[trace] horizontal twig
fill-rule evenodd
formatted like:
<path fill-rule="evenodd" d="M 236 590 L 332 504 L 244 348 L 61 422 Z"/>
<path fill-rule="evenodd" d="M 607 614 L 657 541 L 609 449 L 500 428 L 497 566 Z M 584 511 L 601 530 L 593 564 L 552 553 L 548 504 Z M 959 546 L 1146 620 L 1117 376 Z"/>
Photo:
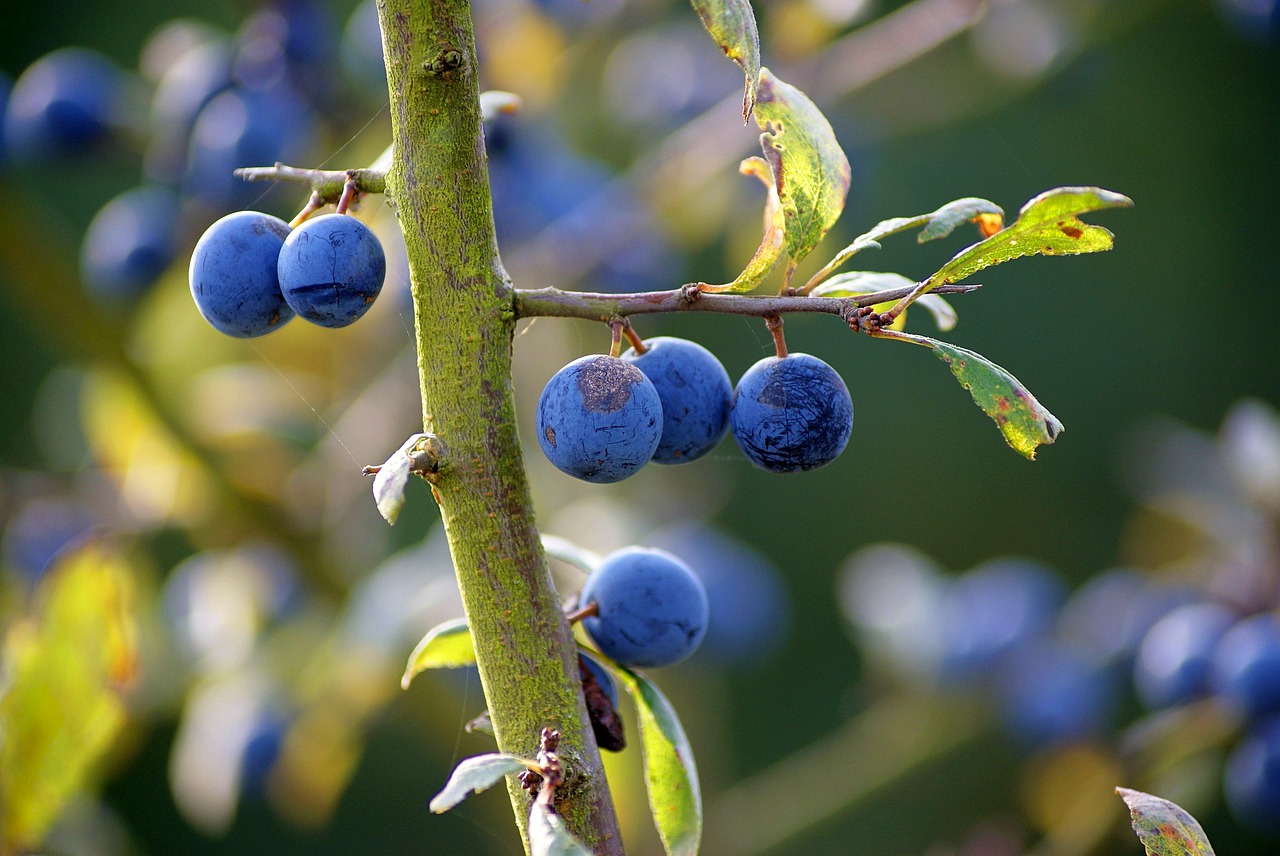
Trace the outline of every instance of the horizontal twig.
<path fill-rule="evenodd" d="M 247 181 L 270 181 L 303 184 L 308 186 L 326 202 L 335 202 L 339 199 L 348 180 L 354 181 L 356 191 L 360 193 L 384 193 L 386 185 L 386 171 L 370 168 L 346 170 L 325 170 L 300 168 L 277 163 L 270 167 L 247 167 L 234 170 L 234 174 Z"/>
<path fill-rule="evenodd" d="M 550 288 L 515 291 L 515 311 L 518 318 L 543 317 L 566 317 L 606 322 L 633 315 L 694 311 L 762 317 L 796 313 L 818 313 L 835 315 L 848 323 L 858 309 L 876 304 L 897 300 L 912 292 L 912 286 L 850 297 L 825 297 L 774 295 L 748 295 L 700 292 L 696 285 L 687 285 L 675 290 L 621 294 L 579 292 Z M 979 284 L 941 285 L 931 293 L 946 294 L 964 294 L 980 288 Z"/>

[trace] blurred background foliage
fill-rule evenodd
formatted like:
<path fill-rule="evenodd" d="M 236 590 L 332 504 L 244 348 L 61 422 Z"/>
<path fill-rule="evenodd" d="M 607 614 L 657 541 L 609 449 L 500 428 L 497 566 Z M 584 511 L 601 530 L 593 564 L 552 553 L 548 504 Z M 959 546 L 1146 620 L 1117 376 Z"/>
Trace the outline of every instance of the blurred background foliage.
<path fill-rule="evenodd" d="M 712 586 L 713 630 L 702 654 L 657 676 L 690 730 L 705 788 L 708 854 L 1073 854 L 1136 853 L 1114 785 L 1158 790 L 1198 815 L 1221 853 L 1274 853 L 1280 810 L 1223 799 L 1224 757 L 1259 738 L 1222 677 L 1208 702 L 1156 701 L 1134 693 L 1133 662 L 1144 631 L 1176 604 L 1212 600 L 1239 616 L 1272 614 L 1277 604 L 1280 455 L 1272 264 L 1280 189 L 1280 12 L 1263 0 L 945 0 L 757 0 L 766 65 L 810 94 L 829 117 L 854 166 L 848 207 L 826 242 L 830 253 L 884 217 L 918 214 L 959 196 L 982 195 L 1012 210 L 1048 186 L 1092 183 L 1131 195 L 1138 207 L 1096 217 L 1119 235 L 1109 255 L 1029 260 L 982 272 L 983 290 L 954 299 L 961 325 L 944 337 L 1009 367 L 1067 426 L 1034 465 L 1013 454 L 937 361 L 918 350 L 852 336 L 830 317 L 787 320 L 790 348 L 817 354 L 841 371 L 856 401 L 855 436 L 841 460 L 818 472 L 782 478 L 754 470 L 730 444 L 686 468 L 650 467 L 624 484 L 584 486 L 528 453 L 541 528 L 603 552 L 630 543 L 665 545 L 687 557 Z M 3 531 L 0 826 L 11 848 L 70 854 L 273 852 L 518 853 L 505 800 L 491 795 L 436 818 L 425 807 L 454 762 L 489 745 L 463 728 L 484 706 L 474 674 L 427 673 L 401 694 L 396 679 L 417 637 L 460 610 L 435 510 L 423 487 L 392 530 L 378 518 L 359 467 L 382 460 L 420 425 L 404 254 L 382 200 L 365 199 L 359 213 L 381 233 L 391 262 L 384 294 L 363 322 L 340 332 L 292 325 L 266 340 L 227 340 L 201 321 L 186 290 L 186 260 L 195 237 L 223 211 L 248 206 L 289 216 L 306 200 L 296 188 L 226 185 L 195 167 L 199 75 L 232 75 L 247 107 L 205 120 L 206 137 L 270 116 L 266 149 L 232 139 L 231 154 L 339 168 L 370 163 L 388 142 L 386 99 L 368 37 L 371 7 L 349 3 L 51 2 L 14 7 L 0 36 L 0 68 L 12 79 L 50 51 L 73 44 L 99 51 L 122 70 L 109 138 L 85 154 L 22 149 L 7 132 L 0 232 L 0 527 Z M 711 46 L 686 4 L 640 0 L 477 0 L 482 85 L 519 93 L 525 109 L 487 129 L 503 259 L 518 286 L 642 291 L 733 279 L 759 241 L 760 186 L 735 171 L 759 133 L 738 118 L 741 73 Z M 82 238 L 107 200 L 142 183 L 177 189 L 154 283 L 114 286 L 80 259 Z M 604 326 L 544 319 L 523 326 L 516 342 L 517 396 L 525 438 L 540 385 L 564 362 L 607 346 Z M 772 349 L 763 323 L 703 315 L 638 319 L 638 332 L 697 338 L 736 375 Z M 656 853 L 633 749 L 608 760 L 625 832 L 635 853 Z M 923 278 L 962 244 L 891 240 L 866 264 Z M 31 811 L 30 780 L 69 800 L 57 820 Z M 163 80 L 202 44 L 213 62 Z M 85 589 L 116 605 L 108 615 L 85 614 Z M 41 775 L 46 742 L 71 758 Z M 568 566 L 555 568 L 565 596 L 582 582 Z"/>

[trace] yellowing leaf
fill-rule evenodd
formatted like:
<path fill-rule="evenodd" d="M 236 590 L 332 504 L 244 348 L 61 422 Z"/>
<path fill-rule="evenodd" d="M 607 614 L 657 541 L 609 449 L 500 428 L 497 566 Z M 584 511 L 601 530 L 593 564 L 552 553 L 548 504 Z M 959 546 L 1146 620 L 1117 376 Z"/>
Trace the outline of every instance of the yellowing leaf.
<path fill-rule="evenodd" d="M 749 292 L 758 287 L 774 270 L 781 259 L 784 244 L 785 222 L 772 172 L 768 163 L 759 157 L 751 157 L 742 161 L 739 168 L 741 174 L 758 178 L 767 188 L 762 242 L 748 265 L 732 283 L 721 285 L 700 285 L 701 290 L 709 292 Z"/>
<path fill-rule="evenodd" d="M 1132 826 L 1150 856 L 1214 856 L 1214 852 L 1203 829 L 1195 818 L 1175 803 L 1138 791 L 1116 787 L 1116 792 L 1121 796 L 1130 810 Z"/>
<path fill-rule="evenodd" d="M 411 654 L 401 681 L 402 688 L 407 689 L 414 677 L 423 671 L 433 668 L 455 668 L 475 665 L 476 656 L 467 624 L 463 617 L 444 622 L 431 629 L 418 644 Z"/>
<path fill-rule="evenodd" d="M 1132 200 L 1120 194 L 1094 187 L 1063 187 L 1047 191 L 1027 202 L 1020 211 L 1016 222 L 959 253 L 927 280 L 928 287 L 953 283 L 987 267 L 1027 255 L 1072 255 L 1104 251 L 1113 248 L 1113 234 L 1103 227 L 1087 224 L 1078 219 L 1078 215 L 1096 210 L 1133 205 Z"/>
<path fill-rule="evenodd" d="M 706 29 L 723 53 L 742 68 L 746 77 L 743 110 L 744 123 L 748 121 L 755 104 L 761 68 L 760 46 L 756 20 L 749 0 L 691 0 L 692 5 Z"/>
<path fill-rule="evenodd" d="M 757 122 L 764 131 L 760 139 L 765 159 L 769 164 L 785 222 L 785 246 L 790 262 L 786 278 L 788 285 L 793 269 L 820 241 L 842 212 L 851 179 L 849 163 L 826 118 L 805 94 L 776 77 L 766 68 L 762 68 L 755 113 Z"/>
<path fill-rule="evenodd" d="M 11 625 L 4 641 L 3 669 L 9 687 L 0 697 L 0 802 L 0 852 L 35 850 L 70 798 L 87 787 L 90 774 L 125 722 L 125 710 L 119 693 L 137 672 L 137 646 L 130 571 L 120 556 L 100 542 L 90 541 L 59 560 L 39 584 L 32 613 Z"/>

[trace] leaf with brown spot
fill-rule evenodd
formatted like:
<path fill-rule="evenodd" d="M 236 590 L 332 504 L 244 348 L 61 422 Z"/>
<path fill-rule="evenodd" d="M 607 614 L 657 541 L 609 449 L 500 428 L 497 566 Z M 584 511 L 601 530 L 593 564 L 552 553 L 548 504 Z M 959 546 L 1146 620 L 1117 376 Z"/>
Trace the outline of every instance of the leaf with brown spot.
<path fill-rule="evenodd" d="M 757 23 L 749 0 L 691 0 L 691 5 L 700 18 L 706 30 L 725 55 L 742 68 L 746 78 L 742 113 L 744 124 L 749 120 L 756 102 L 761 68 L 761 57 Z"/>
<path fill-rule="evenodd" d="M 1175 803 L 1143 792 L 1117 787 L 1116 791 L 1124 800 L 1130 811 L 1132 825 L 1149 856 L 1214 856 L 1214 852 L 1203 829 L 1195 818 Z"/>
<path fill-rule="evenodd" d="M 1016 222 L 960 252 L 927 280 L 929 287 L 954 283 L 987 267 L 1028 255 L 1074 255 L 1110 250 L 1114 242 L 1114 235 L 1103 227 L 1087 224 L 1078 219 L 1078 215 L 1108 208 L 1133 206 L 1132 200 L 1120 194 L 1094 187 L 1061 187 L 1041 193 L 1023 206 Z"/>

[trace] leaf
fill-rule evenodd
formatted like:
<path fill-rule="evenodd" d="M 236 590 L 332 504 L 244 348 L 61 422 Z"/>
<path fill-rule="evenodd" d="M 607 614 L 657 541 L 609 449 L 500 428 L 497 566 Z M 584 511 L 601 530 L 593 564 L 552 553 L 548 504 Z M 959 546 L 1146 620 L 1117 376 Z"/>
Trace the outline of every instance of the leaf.
<path fill-rule="evenodd" d="M 756 102 L 761 70 L 760 46 L 756 20 L 749 0 L 691 0 L 691 4 L 706 29 L 723 53 L 743 69 L 746 79 L 742 114 L 745 123 L 749 120 Z"/>
<path fill-rule="evenodd" d="M 0 700 L 0 853 L 34 851 L 70 799 L 87 787 L 92 771 L 127 721 L 121 693 L 136 675 L 138 655 L 131 572 L 120 555 L 101 542 L 91 540 L 58 560 L 39 584 L 32 613 L 11 623 L 5 636 L 0 682 L 8 685 Z"/>
<path fill-rule="evenodd" d="M 760 139 L 765 159 L 770 167 L 785 221 L 784 243 L 790 260 L 787 281 L 793 269 L 821 240 L 842 212 L 851 179 L 849 163 L 824 115 L 803 92 L 777 78 L 766 68 L 762 68 L 755 114 L 757 122 L 764 131 Z"/>
<path fill-rule="evenodd" d="M 816 297 L 854 297 L 884 291 L 913 288 L 916 283 L 903 275 L 889 272 L 856 271 L 840 274 L 813 288 L 809 295 Z M 929 311 L 940 331 L 946 332 L 954 328 L 959 320 L 954 309 L 941 295 L 925 294 L 915 302 Z M 907 314 L 905 310 L 899 316 L 891 329 L 902 329 Z M 896 301 L 875 305 L 876 311 L 887 311 Z"/>
<path fill-rule="evenodd" d="M 534 802 L 529 818 L 528 829 L 531 856 L 592 856 L 592 851 L 579 841 L 567 828 L 561 818 L 540 802 Z"/>
<path fill-rule="evenodd" d="M 1094 187 L 1061 187 L 1038 195 L 1023 206 L 1016 222 L 960 252 L 927 280 L 928 287 L 954 283 L 984 268 L 1027 255 L 1071 255 L 1111 250 L 1114 240 L 1113 234 L 1103 227 L 1087 224 L 1078 219 L 1079 214 L 1109 208 L 1131 206 L 1133 201 L 1120 194 Z"/>
<path fill-rule="evenodd" d="M 457 618 L 442 623 L 431 629 L 420 641 L 411 654 L 401 681 L 402 688 L 407 689 L 414 677 L 423 671 L 434 668 L 456 668 L 474 665 L 476 661 L 474 648 L 465 618 Z"/>
<path fill-rule="evenodd" d="M 1214 852 L 1202 828 L 1195 818 L 1175 803 L 1143 792 L 1119 787 L 1115 790 L 1124 800 L 1130 811 L 1132 826 L 1146 849 L 1148 856 L 1214 856 Z"/>
<path fill-rule="evenodd" d="M 505 753 L 490 753 L 464 759 L 456 766 L 444 788 L 430 801 L 429 808 L 434 813 L 442 813 L 456 806 L 472 793 L 478 793 L 496 784 L 508 775 L 528 769 L 537 770 L 536 762 Z"/>
<path fill-rule="evenodd" d="M 601 563 L 602 559 L 600 555 L 564 538 L 554 535 L 542 534 L 541 538 L 544 549 L 547 555 L 578 568 L 586 573 L 590 573 Z"/>
<path fill-rule="evenodd" d="M 850 258 L 862 250 L 881 247 L 880 240 L 910 229 L 923 227 L 918 239 L 919 243 L 946 237 L 964 223 L 986 218 L 998 223 L 1002 222 L 1003 210 L 991 201 L 974 197 L 968 197 L 949 202 L 933 212 L 912 217 L 901 217 L 884 220 L 867 232 L 860 235 L 811 278 L 801 292 L 807 293 Z"/>
<path fill-rule="evenodd" d="M 749 292 L 758 287 L 773 271 L 782 257 L 785 229 L 785 221 L 770 166 L 763 158 L 751 157 L 740 162 L 739 174 L 757 177 L 768 188 L 764 214 L 764 234 L 760 245 L 753 257 L 741 274 L 731 283 L 723 285 L 700 285 L 701 290 L 709 292 Z"/>
<path fill-rule="evenodd" d="M 926 337 L 917 337 L 925 340 L 936 356 L 947 363 L 962 386 L 969 390 L 978 406 L 994 420 L 1010 446 L 1028 459 L 1034 459 L 1037 447 L 1043 444 L 1052 444 L 1063 429 L 1062 424 L 1008 371 L 974 352 Z"/>
<path fill-rule="evenodd" d="M 619 666 L 616 673 L 637 705 L 640 735 L 650 808 L 657 830 L 669 856 L 696 856 L 702 832 L 702 809 L 699 782 L 690 744 L 671 705 L 654 684 L 642 675 Z"/>
<path fill-rule="evenodd" d="M 383 463 L 375 475 L 372 488 L 374 498 L 379 512 L 389 524 L 394 524 L 405 501 L 405 490 L 412 471 L 412 461 L 409 455 L 419 441 L 427 436 L 422 433 L 417 433 L 410 436 L 399 449 Z"/>

